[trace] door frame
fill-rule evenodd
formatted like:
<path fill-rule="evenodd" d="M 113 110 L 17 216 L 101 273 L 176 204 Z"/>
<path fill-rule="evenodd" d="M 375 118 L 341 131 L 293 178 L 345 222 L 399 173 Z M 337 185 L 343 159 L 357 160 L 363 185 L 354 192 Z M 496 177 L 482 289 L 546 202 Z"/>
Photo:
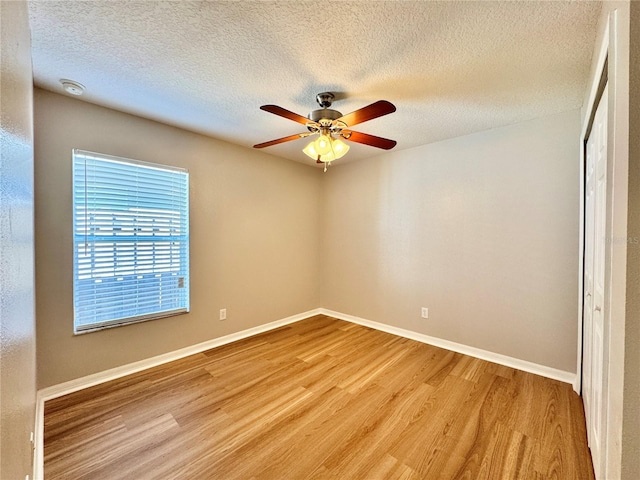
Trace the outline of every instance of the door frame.
<path fill-rule="evenodd" d="M 593 467 L 602 478 L 619 478 L 621 467 L 622 407 L 624 380 L 624 329 L 625 323 L 628 186 L 629 118 L 629 28 L 630 15 L 628 3 L 618 2 L 607 11 L 603 12 L 604 33 L 594 51 L 595 62 L 581 124 L 579 179 L 580 191 L 579 226 L 578 331 L 576 379 L 573 388 L 579 394 L 582 388 L 584 255 L 585 142 L 589 135 L 593 117 L 598 104 L 600 87 L 603 78 L 607 78 L 609 89 L 608 94 L 607 165 L 607 216 L 606 229 L 607 243 L 605 255 L 605 297 L 603 307 L 605 311 L 603 392 L 603 435 L 601 447 L 601 465 Z"/>

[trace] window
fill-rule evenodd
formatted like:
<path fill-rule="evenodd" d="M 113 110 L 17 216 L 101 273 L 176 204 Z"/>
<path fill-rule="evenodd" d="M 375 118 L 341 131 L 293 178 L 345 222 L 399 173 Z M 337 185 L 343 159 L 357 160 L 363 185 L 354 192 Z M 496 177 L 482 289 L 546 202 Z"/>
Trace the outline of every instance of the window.
<path fill-rule="evenodd" d="M 74 149 L 73 156 L 74 300 L 74 329 L 76 333 L 168 316 L 189 311 L 189 239 L 188 172 L 183 169 L 109 156 Z"/>

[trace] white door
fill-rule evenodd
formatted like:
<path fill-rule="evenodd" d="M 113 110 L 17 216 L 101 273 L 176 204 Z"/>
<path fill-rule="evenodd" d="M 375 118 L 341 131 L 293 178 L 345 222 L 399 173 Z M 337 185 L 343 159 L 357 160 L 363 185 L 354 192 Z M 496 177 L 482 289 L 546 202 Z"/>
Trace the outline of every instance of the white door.
<path fill-rule="evenodd" d="M 582 393 L 587 424 L 591 423 L 592 392 L 591 369 L 592 356 L 593 304 L 593 274 L 594 258 L 593 253 L 594 249 L 595 197 L 595 165 L 593 152 L 595 147 L 592 134 L 587 143 L 586 152 L 585 185 L 585 217 L 584 221 L 585 233 L 584 262 L 583 327 Z"/>
<path fill-rule="evenodd" d="M 606 183 L 607 161 L 607 96 L 608 90 L 606 86 L 595 114 L 591 133 L 587 142 L 586 155 L 585 210 L 584 300 L 583 371 L 583 393 L 589 445 L 597 478 L 601 478 L 601 449 L 604 430 L 603 422 L 604 340 L 604 311 L 606 228 L 606 206 L 607 196 Z"/>

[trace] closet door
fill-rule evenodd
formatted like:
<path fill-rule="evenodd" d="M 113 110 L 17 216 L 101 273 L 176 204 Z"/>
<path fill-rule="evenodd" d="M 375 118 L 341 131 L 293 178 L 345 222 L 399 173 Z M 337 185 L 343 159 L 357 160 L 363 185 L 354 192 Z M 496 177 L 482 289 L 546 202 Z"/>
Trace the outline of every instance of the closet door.
<path fill-rule="evenodd" d="M 583 350 L 582 373 L 582 393 L 587 425 L 591 424 L 592 390 L 592 364 L 593 354 L 592 350 L 593 342 L 593 285 L 595 225 L 595 165 L 593 152 L 595 147 L 594 142 L 595 135 L 592 134 L 587 143 L 586 152 L 585 185 L 585 214 L 584 225 L 585 229 L 584 266 L 583 319 Z"/>
<path fill-rule="evenodd" d="M 588 439 L 596 476 L 601 472 L 601 447 L 604 430 L 603 419 L 604 343 L 604 331 L 605 251 L 607 244 L 606 232 L 607 166 L 607 89 L 606 86 L 597 108 L 591 133 L 587 142 L 586 154 L 585 213 L 584 303 L 583 368 L 583 397 L 587 426 Z"/>

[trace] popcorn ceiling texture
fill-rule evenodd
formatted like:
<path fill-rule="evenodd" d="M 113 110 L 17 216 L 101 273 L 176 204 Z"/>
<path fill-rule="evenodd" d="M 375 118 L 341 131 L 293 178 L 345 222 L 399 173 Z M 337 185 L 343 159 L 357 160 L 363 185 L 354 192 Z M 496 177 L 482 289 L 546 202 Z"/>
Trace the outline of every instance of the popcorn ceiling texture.
<path fill-rule="evenodd" d="M 60 78 L 70 78 L 88 87 L 83 99 L 246 146 L 303 131 L 303 126 L 259 110 L 260 105 L 273 103 L 305 116 L 316 107 L 315 95 L 323 90 L 339 93 L 333 107 L 345 114 L 382 98 L 396 104 L 398 112 L 357 126 L 356 130 L 398 140 L 399 150 L 581 107 L 589 69 L 601 2 L 436 2 L 418 1 L 266 2 L 250 1 L 218 2 L 30 1 L 30 7 L 35 85 L 61 93 Z M 275 155 L 312 164 L 301 151 L 306 141 L 298 140 L 264 150 Z M 379 155 L 381 150 L 355 144 L 342 162 Z"/>

